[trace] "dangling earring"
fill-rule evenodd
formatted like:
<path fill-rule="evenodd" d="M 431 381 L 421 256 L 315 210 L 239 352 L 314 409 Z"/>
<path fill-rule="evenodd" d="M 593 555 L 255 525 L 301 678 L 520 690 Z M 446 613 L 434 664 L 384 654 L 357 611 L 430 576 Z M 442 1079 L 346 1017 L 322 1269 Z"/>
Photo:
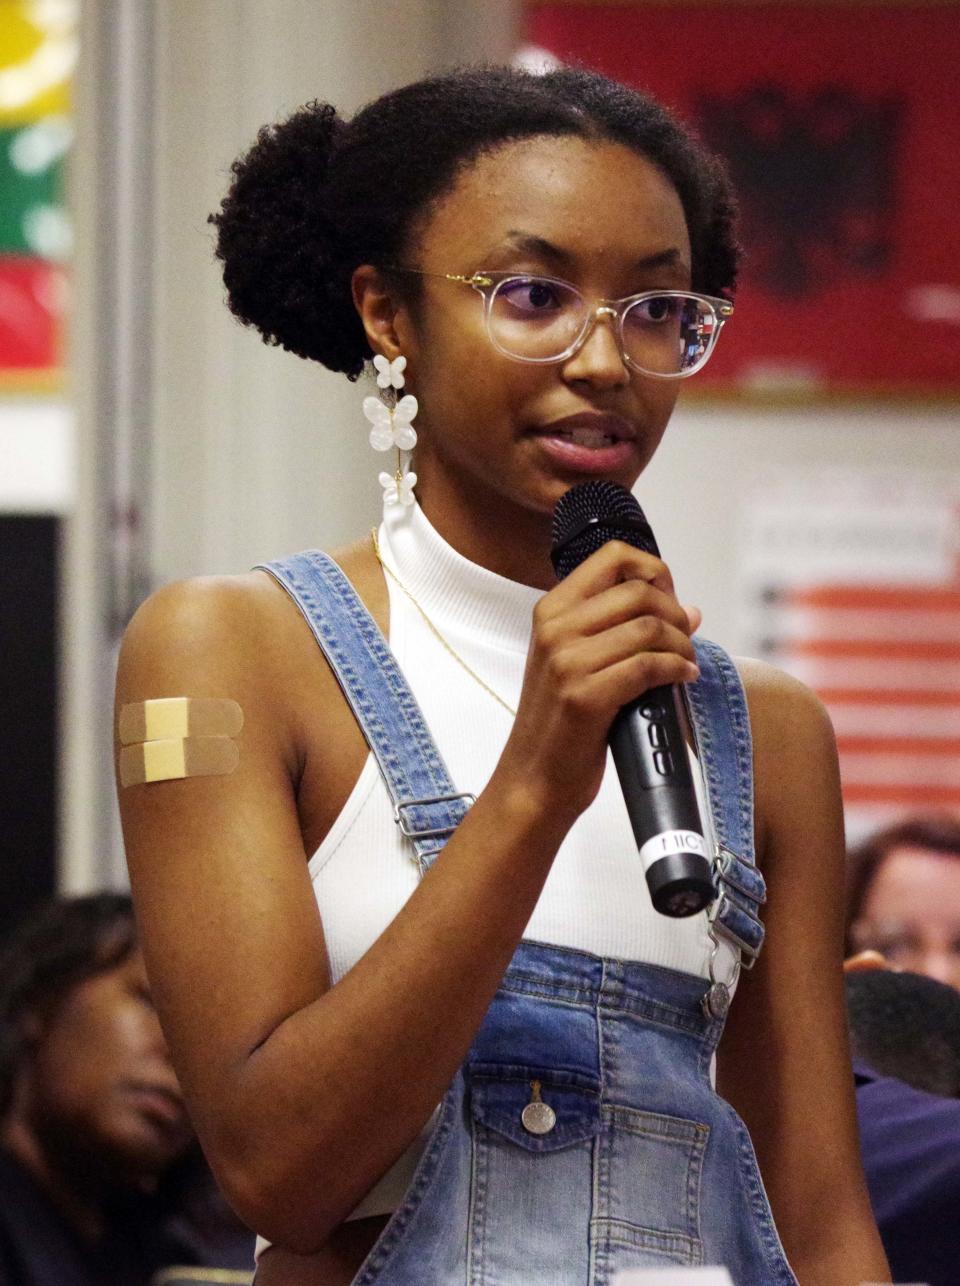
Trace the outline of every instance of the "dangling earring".
<path fill-rule="evenodd" d="M 363 411 L 371 426 L 369 436 L 370 445 L 377 451 L 386 451 L 395 448 L 397 452 L 396 469 L 394 475 L 382 470 L 378 479 L 383 489 L 384 503 L 399 503 L 407 507 L 414 503 L 413 489 L 417 481 L 416 474 L 408 470 L 409 456 L 417 441 L 417 434 L 411 423 L 418 411 L 417 399 L 411 393 L 399 398 L 397 390 L 404 388 L 406 357 L 400 356 L 391 361 L 379 354 L 373 357 L 380 397 L 369 396 L 364 399 Z"/>

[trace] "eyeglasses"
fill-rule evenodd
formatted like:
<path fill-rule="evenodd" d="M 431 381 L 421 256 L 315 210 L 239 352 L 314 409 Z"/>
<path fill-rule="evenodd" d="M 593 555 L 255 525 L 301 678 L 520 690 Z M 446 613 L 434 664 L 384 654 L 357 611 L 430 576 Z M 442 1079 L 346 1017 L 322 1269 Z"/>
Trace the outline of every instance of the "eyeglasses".
<path fill-rule="evenodd" d="M 941 931 L 920 925 L 884 919 L 877 922 L 858 920 L 850 928 L 851 944 L 856 951 L 875 950 L 882 954 L 892 967 L 920 973 L 931 972 L 929 965 L 932 957 L 937 957 L 950 970 L 952 985 L 960 986 L 960 924 Z"/>
<path fill-rule="evenodd" d="M 721 298 L 673 290 L 646 291 L 617 300 L 602 299 L 592 305 L 572 283 L 545 276 L 510 273 L 475 273 L 470 276 L 431 272 L 403 267 L 391 270 L 471 285 L 483 298 L 486 331 L 494 347 L 508 358 L 531 363 L 558 363 L 569 359 L 578 351 L 601 316 L 613 318 L 622 361 L 633 370 L 651 377 L 670 379 L 686 378 L 700 370 L 709 358 L 725 321 L 734 313 L 733 303 Z"/>

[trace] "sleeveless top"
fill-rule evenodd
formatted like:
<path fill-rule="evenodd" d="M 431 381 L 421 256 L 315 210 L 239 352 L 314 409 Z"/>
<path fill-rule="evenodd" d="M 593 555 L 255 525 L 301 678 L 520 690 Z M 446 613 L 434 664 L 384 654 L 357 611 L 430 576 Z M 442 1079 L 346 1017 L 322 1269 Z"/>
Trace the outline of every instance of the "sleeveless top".
<path fill-rule="evenodd" d="M 575 822 L 559 850 L 524 936 L 535 940 L 663 966 L 706 977 L 711 947 L 705 914 L 673 921 L 653 910 L 612 758 L 608 757 L 607 768 L 597 801 Z M 457 655 L 514 710 L 520 696 L 534 607 L 543 592 L 494 574 L 462 557 L 436 531 L 416 504 L 386 506 L 378 537 L 383 560 Z M 339 817 L 310 860 L 309 869 L 323 921 L 332 981 L 336 983 L 380 935 L 416 887 L 418 875 L 412 852 L 393 820 L 393 806 L 374 758 L 370 755 Z M 389 643 L 457 789 L 479 795 L 494 770 L 512 727 L 512 717 L 453 657 L 394 578 L 389 576 Z M 709 846 L 710 819 L 699 772 L 694 762 L 694 780 Z"/>

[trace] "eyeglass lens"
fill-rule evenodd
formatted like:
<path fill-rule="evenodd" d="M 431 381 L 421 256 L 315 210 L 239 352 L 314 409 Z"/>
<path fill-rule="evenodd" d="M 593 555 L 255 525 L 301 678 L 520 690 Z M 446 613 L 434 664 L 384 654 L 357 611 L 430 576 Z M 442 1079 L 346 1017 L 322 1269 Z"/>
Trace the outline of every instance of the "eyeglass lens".
<path fill-rule="evenodd" d="M 489 311 L 490 338 L 506 353 L 524 360 L 548 360 L 561 357 L 578 341 L 590 318 L 590 308 L 581 294 L 569 284 L 541 278 L 515 277 L 501 282 L 495 290 Z M 622 317 L 621 334 L 624 353 L 635 367 L 649 373 L 668 376 L 688 373 L 701 364 L 710 350 L 717 325 L 716 315 L 708 303 L 694 296 L 665 295 L 643 298 L 629 307 Z"/>

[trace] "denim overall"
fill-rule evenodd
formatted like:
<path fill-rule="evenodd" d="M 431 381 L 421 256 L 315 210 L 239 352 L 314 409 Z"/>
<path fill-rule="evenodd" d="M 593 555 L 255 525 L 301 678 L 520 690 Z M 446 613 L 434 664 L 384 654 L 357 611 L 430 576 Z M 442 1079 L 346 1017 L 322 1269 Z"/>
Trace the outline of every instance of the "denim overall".
<path fill-rule="evenodd" d="M 729 993 L 724 981 L 522 940 L 461 1068 L 444 1096 L 434 1128 L 409 1188 L 354 1280 L 356 1286 L 607 1286 L 622 1269 L 724 1264 L 737 1286 L 796 1286 L 774 1226 L 746 1126 L 711 1086 L 711 1060 L 722 1032 Z M 393 799 L 396 822 L 412 845 L 421 873 L 434 860 L 473 800 L 456 790 L 389 646 L 344 576 L 329 557 L 313 550 L 264 566 L 297 602 L 350 703 Z M 695 641 L 701 678 L 687 689 L 688 704 L 718 843 L 714 868 L 718 896 L 710 911 L 710 938 L 731 944 L 750 967 L 764 939 L 757 911 L 766 894 L 753 857 L 752 776 L 749 724 L 742 687 L 729 657 L 713 643 Z"/>

